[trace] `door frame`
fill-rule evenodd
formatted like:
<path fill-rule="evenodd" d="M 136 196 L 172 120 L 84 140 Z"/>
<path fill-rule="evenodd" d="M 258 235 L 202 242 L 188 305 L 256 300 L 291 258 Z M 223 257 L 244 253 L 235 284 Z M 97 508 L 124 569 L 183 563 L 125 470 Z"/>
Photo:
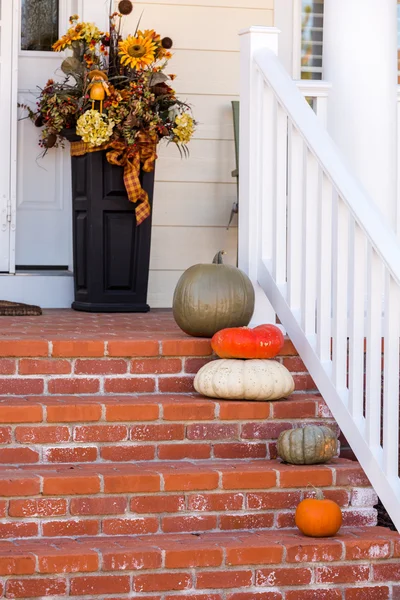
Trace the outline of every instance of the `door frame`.
<path fill-rule="evenodd" d="M 274 13 L 274 24 L 280 31 L 278 56 L 284 65 L 289 74 L 293 79 L 297 80 L 301 79 L 301 38 L 302 16 L 302 0 L 280 0 L 275 2 Z"/>
<path fill-rule="evenodd" d="M 1 54 L 0 100 L 2 109 L 2 120 L 0 124 L 0 135 L 4 150 L 1 167 L 0 200 L 0 272 L 5 273 L 12 272 L 15 256 L 12 252 L 15 248 L 15 210 L 16 203 L 14 198 L 16 186 L 14 178 L 16 174 L 15 167 L 17 108 L 17 98 L 16 94 L 17 76 L 16 70 L 17 62 L 15 27 L 16 23 L 15 8 L 15 3 L 3 0 L 1 8 Z"/>

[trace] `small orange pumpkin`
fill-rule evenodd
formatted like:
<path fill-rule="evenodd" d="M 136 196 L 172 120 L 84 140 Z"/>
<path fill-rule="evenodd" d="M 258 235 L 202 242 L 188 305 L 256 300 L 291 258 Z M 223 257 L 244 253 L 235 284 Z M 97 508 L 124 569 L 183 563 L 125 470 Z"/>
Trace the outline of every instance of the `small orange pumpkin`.
<path fill-rule="evenodd" d="M 295 520 L 296 525 L 304 535 L 317 538 L 334 536 L 339 530 L 342 524 L 342 513 L 340 508 L 337 503 L 329 499 L 325 499 L 321 491 L 317 489 L 315 498 L 308 498 L 300 502 L 296 509 Z"/>
<path fill-rule="evenodd" d="M 280 351 L 284 344 L 284 337 L 280 329 L 274 325 L 270 324 L 263 324 L 252 329 L 245 327 L 240 327 L 223 329 L 215 334 L 211 341 L 211 345 L 215 353 L 221 358 L 248 359 L 267 359 L 274 358 Z"/>

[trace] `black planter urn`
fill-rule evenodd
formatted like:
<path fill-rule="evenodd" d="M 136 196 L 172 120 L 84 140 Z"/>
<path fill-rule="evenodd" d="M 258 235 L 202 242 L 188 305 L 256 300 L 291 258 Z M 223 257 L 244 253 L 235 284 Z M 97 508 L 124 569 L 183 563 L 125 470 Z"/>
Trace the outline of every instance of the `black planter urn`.
<path fill-rule="evenodd" d="M 151 215 L 137 226 L 135 212 L 135 205 L 129 201 L 123 179 L 123 167 L 111 165 L 107 160 L 105 151 L 98 151 L 79 156 L 72 156 L 73 253 L 75 299 L 71 307 L 76 310 L 91 312 L 146 312 L 150 310 L 147 300 L 151 237 Z M 149 173 L 141 172 L 140 177 L 141 185 L 148 195 L 151 208 L 154 188 L 154 171 Z M 80 139 L 69 135 L 70 142 Z"/>

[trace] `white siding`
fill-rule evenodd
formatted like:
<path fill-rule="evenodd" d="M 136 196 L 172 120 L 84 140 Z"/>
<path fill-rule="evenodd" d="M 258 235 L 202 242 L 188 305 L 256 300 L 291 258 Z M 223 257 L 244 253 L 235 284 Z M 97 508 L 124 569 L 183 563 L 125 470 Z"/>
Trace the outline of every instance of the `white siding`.
<path fill-rule="evenodd" d="M 273 25 L 273 0 L 148 0 L 134 3 L 134 11 L 125 22 L 124 34 L 132 33 L 142 12 L 141 29 L 155 28 L 161 36 L 170 36 L 174 42 L 174 57 L 170 62 L 168 71 L 177 75 L 173 85 L 182 98 L 191 104 L 196 119 L 199 123 L 195 138 L 190 145 L 190 159 L 182 159 L 174 146 L 160 145 L 158 155 L 154 203 L 152 247 L 149 288 L 149 302 L 152 307 L 166 307 L 171 305 L 174 288 L 179 277 L 186 268 L 199 262 L 210 262 L 218 249 L 227 251 L 226 262 L 236 265 L 237 245 L 237 233 L 236 220 L 230 231 L 226 230 L 233 202 L 236 198 L 236 180 L 230 175 L 235 166 L 233 126 L 231 100 L 238 99 L 239 85 L 239 30 L 252 25 Z"/>

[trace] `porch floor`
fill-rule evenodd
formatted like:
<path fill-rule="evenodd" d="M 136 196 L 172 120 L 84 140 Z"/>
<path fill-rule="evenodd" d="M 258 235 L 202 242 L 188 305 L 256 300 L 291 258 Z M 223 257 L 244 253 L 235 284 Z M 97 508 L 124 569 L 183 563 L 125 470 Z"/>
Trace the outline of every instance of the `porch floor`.
<path fill-rule="evenodd" d="M 75 311 L 71 309 L 45 309 L 42 316 L 10 317 L 0 317 L 0 339 L 26 340 L 31 339 L 72 339 L 81 340 L 104 339 L 159 340 L 168 338 L 175 339 L 192 339 L 181 331 L 174 321 L 171 309 L 157 309 L 148 313 L 113 314 L 109 313 L 88 313 Z"/>
<path fill-rule="evenodd" d="M 208 356 L 212 353 L 210 339 L 189 336 L 178 327 L 173 318 L 172 309 L 155 309 L 148 313 L 89 313 L 65 309 L 44 309 L 42 316 L 10 317 L 0 317 L 0 356 L 14 356 L 18 357 L 31 356 L 82 356 L 81 351 L 86 342 L 91 342 L 90 354 L 84 352 L 83 356 L 155 356 L 159 355 L 180 356 Z M 286 338 L 284 346 L 280 354 L 284 356 L 297 356 L 297 352 L 290 340 Z M 62 343 L 64 349 L 61 353 L 53 351 L 52 342 Z M 66 350 L 67 342 L 73 345 L 74 349 Z M 34 347 L 29 352 L 29 342 L 35 342 Z M 107 342 L 112 342 L 114 348 L 109 352 L 110 346 Z M 124 344 L 125 348 L 122 354 L 118 353 Z"/>

